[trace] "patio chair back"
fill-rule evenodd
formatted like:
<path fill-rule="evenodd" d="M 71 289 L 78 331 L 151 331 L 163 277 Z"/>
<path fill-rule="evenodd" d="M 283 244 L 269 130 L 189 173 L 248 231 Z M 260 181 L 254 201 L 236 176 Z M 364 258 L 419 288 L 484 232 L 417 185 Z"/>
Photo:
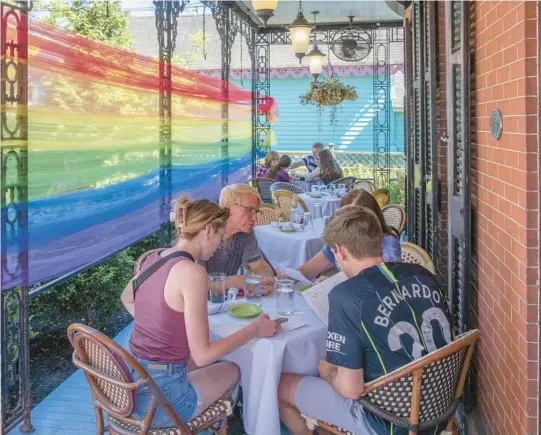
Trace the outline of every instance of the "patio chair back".
<path fill-rule="evenodd" d="M 357 181 L 357 178 L 352 176 L 347 176 L 334 181 L 329 183 L 329 185 L 333 185 L 336 186 L 340 184 L 345 184 L 347 190 L 348 189 Z"/>
<path fill-rule="evenodd" d="M 363 394 L 358 400 L 362 407 L 394 425 L 410 430 L 408 435 L 413 435 L 424 429 L 432 428 L 438 425 L 447 424 L 446 433 L 451 433 L 453 425 L 453 417 L 459 401 L 463 395 L 464 386 L 476 343 L 480 335 L 479 330 L 471 330 L 457 337 L 455 341 L 365 385 Z M 318 426 L 334 434 L 350 434 L 350 432 L 307 415 L 303 415 L 310 430 Z"/>
<path fill-rule="evenodd" d="M 227 417 L 232 414 L 232 404 L 230 400 L 220 399 L 199 415 L 186 423 L 182 422 L 161 390 L 147 372 L 132 355 L 104 334 L 90 327 L 80 324 L 70 324 L 67 333 L 74 350 L 72 359 L 75 366 L 83 371 L 90 386 L 96 415 L 97 433 L 102 435 L 106 432 L 125 435 L 163 435 L 167 434 L 184 435 L 196 434 L 216 424 L 220 426 L 219 435 L 227 434 Z M 138 418 L 133 415 L 135 408 L 135 392 L 141 388 L 148 388 L 151 398 L 143 418 Z M 152 419 L 158 408 L 164 408 L 174 426 L 167 428 L 151 428 Z M 108 427 L 104 425 L 104 410 L 108 415 Z M 138 380 L 134 381 L 132 373 L 137 373 Z"/>
<path fill-rule="evenodd" d="M 481 334 L 477 329 L 464 333 L 451 343 L 415 361 L 365 385 L 364 394 L 358 399 L 362 406 L 387 421 L 408 429 L 410 434 L 448 422 L 452 417 L 463 394 L 464 385 L 476 342 Z"/>
<path fill-rule="evenodd" d="M 292 209 L 296 208 L 299 203 L 306 213 L 308 209 L 305 203 L 298 195 L 293 192 L 286 190 L 277 190 L 272 194 L 273 202 L 280 210 L 284 218 L 289 219 L 290 214 Z"/>
<path fill-rule="evenodd" d="M 159 388 L 141 365 L 137 362 L 133 356 L 104 334 L 90 327 L 80 324 L 71 324 L 68 328 L 68 337 L 74 349 L 72 358 L 74 365 L 83 371 L 90 386 L 96 412 L 98 433 L 102 433 L 110 428 L 104 428 L 103 410 L 108 414 L 110 424 L 115 421 L 121 422 L 131 427 L 133 433 L 146 434 L 157 408 L 164 407 L 180 435 L 191 435 L 190 431 L 180 420 Z M 152 397 L 151 404 L 143 420 L 132 416 L 135 406 L 135 390 L 146 387 L 150 390 Z M 131 370 L 135 371 L 140 379 L 134 381 Z"/>
<path fill-rule="evenodd" d="M 256 219 L 256 226 L 264 225 L 268 225 L 278 220 L 279 216 L 281 215 L 281 211 L 276 205 L 272 204 L 262 204 Z"/>
<path fill-rule="evenodd" d="M 406 213 L 403 207 L 397 204 L 390 204 L 382 208 L 382 213 L 387 224 L 397 230 L 399 235 L 404 230 L 406 223 Z"/>
<path fill-rule="evenodd" d="M 407 263 L 419 264 L 428 270 L 433 274 L 435 274 L 435 269 L 434 265 L 430 256 L 424 249 L 417 245 L 409 242 L 401 242 L 401 256 L 402 262 Z"/>
<path fill-rule="evenodd" d="M 363 189 L 371 193 L 375 190 L 374 185 L 372 181 L 368 180 L 358 180 L 351 184 L 350 188 L 349 186 L 349 191 Z"/>
<path fill-rule="evenodd" d="M 154 249 L 147 251 L 144 253 L 135 261 L 134 266 L 134 275 L 138 274 L 142 266 L 146 260 L 152 253 L 163 250 L 165 248 L 157 248 L 159 249 Z"/>
<path fill-rule="evenodd" d="M 279 182 L 275 182 L 270 186 L 271 193 L 273 193 L 277 190 L 288 190 L 297 194 L 301 194 L 305 193 L 305 191 L 291 183 Z"/>
<path fill-rule="evenodd" d="M 373 191 L 372 194 L 375 198 L 378 203 L 378 205 L 382 208 L 388 204 L 389 202 L 389 190 L 385 188 L 380 188 Z"/>
<path fill-rule="evenodd" d="M 264 203 L 272 203 L 272 194 L 270 188 L 275 181 L 269 178 L 260 177 L 254 179 L 254 183 L 255 187 L 258 191 Z"/>

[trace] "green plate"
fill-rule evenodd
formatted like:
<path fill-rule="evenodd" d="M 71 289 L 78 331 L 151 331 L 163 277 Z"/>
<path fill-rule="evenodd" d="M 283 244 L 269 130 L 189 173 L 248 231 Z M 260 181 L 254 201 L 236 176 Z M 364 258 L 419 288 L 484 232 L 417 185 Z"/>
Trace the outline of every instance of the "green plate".
<path fill-rule="evenodd" d="M 228 308 L 227 312 L 234 317 L 241 318 L 251 318 L 257 316 L 262 312 L 261 308 L 256 305 L 252 304 L 241 304 L 237 305 L 234 305 Z"/>

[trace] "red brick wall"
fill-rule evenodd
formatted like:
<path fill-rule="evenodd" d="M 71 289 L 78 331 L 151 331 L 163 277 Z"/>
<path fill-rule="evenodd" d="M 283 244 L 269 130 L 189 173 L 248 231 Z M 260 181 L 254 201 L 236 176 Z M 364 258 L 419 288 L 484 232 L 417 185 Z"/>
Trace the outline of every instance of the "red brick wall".
<path fill-rule="evenodd" d="M 486 1 L 472 4 L 472 20 L 474 43 L 472 59 L 474 63 L 473 85 L 472 172 L 473 290 L 475 294 L 474 321 L 482 331 L 476 361 L 478 403 L 484 426 L 493 434 L 537 434 L 538 344 L 538 288 L 536 282 L 538 275 L 538 200 L 537 147 L 536 2 Z M 503 115 L 504 132 L 500 140 L 493 140 L 490 135 L 489 113 L 496 108 L 500 109 Z"/>

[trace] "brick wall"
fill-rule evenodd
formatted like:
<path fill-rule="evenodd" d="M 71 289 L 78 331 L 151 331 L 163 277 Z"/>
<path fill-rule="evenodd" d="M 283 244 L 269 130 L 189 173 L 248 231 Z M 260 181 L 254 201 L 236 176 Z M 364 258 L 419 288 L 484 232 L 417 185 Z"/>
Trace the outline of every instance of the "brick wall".
<path fill-rule="evenodd" d="M 472 279 L 474 298 L 474 321 L 482 331 L 475 364 L 478 403 L 484 426 L 493 434 L 537 434 L 538 386 L 538 289 L 537 284 L 538 249 L 537 98 L 536 58 L 536 2 L 487 1 L 475 3 L 472 8 L 473 61 L 474 65 L 472 99 L 472 191 L 473 272 Z M 500 109 L 503 114 L 504 133 L 499 141 L 491 139 L 489 117 L 494 108 Z"/>

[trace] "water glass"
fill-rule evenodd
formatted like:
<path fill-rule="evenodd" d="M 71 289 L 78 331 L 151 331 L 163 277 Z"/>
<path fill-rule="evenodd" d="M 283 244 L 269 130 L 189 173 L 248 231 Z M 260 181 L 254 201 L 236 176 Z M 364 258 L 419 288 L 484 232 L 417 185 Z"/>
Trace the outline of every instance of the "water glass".
<path fill-rule="evenodd" d="M 294 314 L 294 294 L 295 290 L 294 285 L 294 281 L 290 279 L 281 279 L 277 281 L 276 297 L 277 311 L 278 315 L 283 315 L 288 316 Z"/>
<path fill-rule="evenodd" d="M 210 273 L 208 276 L 208 282 L 209 298 L 210 302 L 215 303 L 225 303 L 226 285 L 226 279 L 227 277 L 225 273 Z"/>
<path fill-rule="evenodd" d="M 311 188 L 311 193 L 316 195 L 319 194 L 320 190 L 318 185 L 312 185 Z"/>
<path fill-rule="evenodd" d="M 251 304 L 254 304 L 261 307 L 262 288 L 261 281 L 261 277 L 256 275 L 245 275 L 244 280 L 244 290 L 246 301 Z"/>
<path fill-rule="evenodd" d="M 344 184 L 339 184 L 338 187 L 339 194 L 340 196 L 344 196 L 346 194 L 347 190 L 346 185 Z"/>
<path fill-rule="evenodd" d="M 305 212 L 303 215 L 303 221 L 305 229 L 307 227 L 312 229 L 313 232 L 314 230 L 314 226 L 313 217 L 311 212 Z"/>
<path fill-rule="evenodd" d="M 323 215 L 323 207 L 321 203 L 314 203 L 314 207 L 313 218 L 317 220 L 318 219 L 322 219 Z"/>

